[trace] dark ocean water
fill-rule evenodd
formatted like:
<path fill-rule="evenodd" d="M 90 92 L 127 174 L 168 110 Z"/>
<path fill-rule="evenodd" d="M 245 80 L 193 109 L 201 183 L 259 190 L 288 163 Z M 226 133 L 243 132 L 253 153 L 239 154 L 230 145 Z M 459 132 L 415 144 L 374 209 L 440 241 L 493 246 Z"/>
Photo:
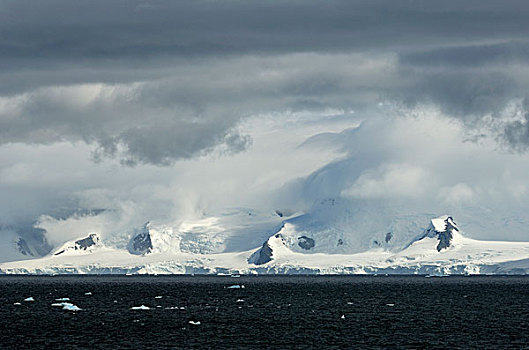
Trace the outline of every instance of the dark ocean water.
<path fill-rule="evenodd" d="M 140 349 L 205 348 L 285 349 L 376 348 L 418 349 L 423 348 L 503 348 L 529 348 L 529 277 L 465 277 L 427 278 L 418 276 L 398 277 L 354 276 L 244 276 L 237 278 L 218 276 L 134 276 L 58 276 L 50 277 L 0 276 L 0 348 L 37 349 L 101 349 L 134 348 Z M 83 310 L 74 312 L 51 306 L 55 299 L 66 297 Z M 151 310 L 130 310 L 139 305 L 147 305 Z M 232 285 L 244 285 L 245 289 L 226 288 Z M 23 302 L 26 297 L 33 297 L 35 302 Z M 194 326 L 190 321 L 201 323 Z"/>

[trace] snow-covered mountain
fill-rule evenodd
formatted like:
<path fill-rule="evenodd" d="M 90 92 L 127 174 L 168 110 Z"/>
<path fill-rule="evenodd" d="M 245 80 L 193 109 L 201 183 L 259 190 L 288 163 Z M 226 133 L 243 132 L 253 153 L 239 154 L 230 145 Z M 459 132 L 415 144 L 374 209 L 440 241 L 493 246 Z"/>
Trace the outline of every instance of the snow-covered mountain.
<path fill-rule="evenodd" d="M 441 217 L 432 219 L 430 224 L 428 228 L 419 236 L 415 240 L 410 243 L 410 246 L 417 242 L 428 238 L 432 239 L 437 240 L 436 250 L 440 252 L 444 249 L 450 248 L 457 244 L 460 240 L 462 236 L 457 226 L 452 217 L 448 216 L 441 216 Z"/>
<path fill-rule="evenodd" d="M 99 235 L 96 233 L 92 233 L 87 236 L 79 239 L 67 242 L 57 249 L 53 254 L 54 256 L 58 256 L 63 254 L 67 255 L 71 255 L 86 254 L 95 252 L 102 247 L 101 241 Z"/>
<path fill-rule="evenodd" d="M 468 274 L 491 273 L 529 273 L 529 242 L 507 242 L 474 240 L 466 237 L 451 216 L 445 215 L 424 222 L 425 228 L 415 230 L 420 216 L 400 218 L 358 247 L 352 244 L 350 232 L 344 231 L 344 221 L 337 225 L 317 226 L 323 216 L 305 214 L 288 217 L 281 213 L 257 213 L 242 208 L 217 217 L 182 223 L 178 228 L 160 227 L 147 223 L 130 234 L 126 246 L 105 242 L 96 232 L 65 243 L 45 257 L 27 260 L 2 263 L 0 269 L 2 273 L 194 273 L 374 273 Z M 258 247 L 245 249 L 243 243 L 236 241 L 247 236 L 249 232 L 263 239 Z M 204 236 L 208 231 L 213 240 L 203 241 Z M 357 228 L 366 231 L 370 225 L 364 225 Z M 407 244 L 400 244 L 405 237 L 409 238 Z M 328 202 L 323 204 L 334 206 L 340 204 Z"/>

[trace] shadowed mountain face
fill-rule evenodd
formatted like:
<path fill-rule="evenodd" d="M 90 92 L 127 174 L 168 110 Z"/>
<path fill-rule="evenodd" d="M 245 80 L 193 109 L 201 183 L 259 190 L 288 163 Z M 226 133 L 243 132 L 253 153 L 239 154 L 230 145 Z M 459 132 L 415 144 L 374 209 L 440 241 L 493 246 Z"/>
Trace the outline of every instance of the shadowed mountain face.
<path fill-rule="evenodd" d="M 57 251 L 54 255 L 60 255 L 68 251 L 86 251 L 92 248 L 97 246 L 100 242 L 100 238 L 97 234 L 93 233 L 84 238 L 70 242 L 66 243 L 62 248 Z"/>
<path fill-rule="evenodd" d="M 50 253 L 53 247 L 51 246 L 46 238 L 46 230 L 34 227 L 33 228 L 33 224 L 22 226 L 16 229 L 17 234 L 18 232 L 19 238 L 16 244 L 18 251 L 25 255 L 30 256 L 44 256 Z"/>
<path fill-rule="evenodd" d="M 444 249 L 450 248 L 452 243 L 453 237 L 455 232 L 459 233 L 459 229 L 451 216 L 446 216 L 435 219 L 433 219 L 430 225 L 419 240 L 426 237 L 437 237 L 438 241 L 436 248 L 438 252 Z"/>
<path fill-rule="evenodd" d="M 22 238 L 18 238 L 20 239 L 17 242 L 17 247 L 20 253 L 24 254 L 22 255 L 27 255 L 32 256 L 34 255 L 29 247 L 29 246 L 26 241 Z"/>
<path fill-rule="evenodd" d="M 90 234 L 89 236 L 83 239 L 78 240 L 75 242 L 75 246 L 79 249 L 85 250 L 90 247 L 96 245 L 96 244 L 99 240 L 98 236 L 95 234 Z"/>
<path fill-rule="evenodd" d="M 257 265 L 262 265 L 267 263 L 271 261 L 272 259 L 273 251 L 268 242 L 264 242 L 262 248 L 257 251 L 250 257 L 249 262 L 254 264 Z"/>
<path fill-rule="evenodd" d="M 146 222 L 143 228 L 136 232 L 129 243 L 129 251 L 131 254 L 135 254 L 139 255 L 143 254 L 147 254 L 151 252 L 153 248 L 149 227 L 149 222 Z"/>

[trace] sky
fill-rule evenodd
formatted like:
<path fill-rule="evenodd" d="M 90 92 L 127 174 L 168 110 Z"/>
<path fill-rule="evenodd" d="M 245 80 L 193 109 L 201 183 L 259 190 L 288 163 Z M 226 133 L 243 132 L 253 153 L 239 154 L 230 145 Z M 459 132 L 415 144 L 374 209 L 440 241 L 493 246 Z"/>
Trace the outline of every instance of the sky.
<path fill-rule="evenodd" d="M 525 228 L 529 220 L 529 73 L 529 4 L 525 1 L 252 1 L 82 1 L 50 0 L 45 2 L 0 0 L 0 240 L 8 241 L 17 235 L 34 238 L 44 234 L 52 246 L 94 230 L 110 234 L 127 231 L 149 220 L 170 225 L 232 207 L 308 210 L 316 200 L 338 196 L 352 205 L 397 206 L 404 212 L 449 213 L 469 224 L 472 237 L 488 239 L 529 240 Z"/>

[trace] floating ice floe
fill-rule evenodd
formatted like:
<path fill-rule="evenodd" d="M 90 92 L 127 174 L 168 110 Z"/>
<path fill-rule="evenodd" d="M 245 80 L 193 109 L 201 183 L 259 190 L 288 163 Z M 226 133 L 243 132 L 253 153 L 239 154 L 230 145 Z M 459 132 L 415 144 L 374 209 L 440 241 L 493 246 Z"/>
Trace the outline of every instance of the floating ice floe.
<path fill-rule="evenodd" d="M 62 298 L 54 299 L 57 301 L 63 302 L 68 301 L 70 301 L 70 298 L 66 297 Z"/>
<path fill-rule="evenodd" d="M 342 314 L 341 319 L 345 319 L 345 315 L 343 315 Z"/>
<path fill-rule="evenodd" d="M 199 321 L 189 321 L 189 324 L 195 325 L 199 325 L 202 323 Z"/>
<path fill-rule="evenodd" d="M 164 297 L 161 296 L 155 296 L 155 299 L 160 299 Z"/>
<path fill-rule="evenodd" d="M 29 298 L 24 299 L 24 302 L 33 302 L 36 300 L 32 297 L 27 297 Z"/>
<path fill-rule="evenodd" d="M 51 306 L 56 307 L 62 307 L 62 310 L 73 311 L 78 311 L 82 310 L 82 309 L 75 305 L 71 303 L 66 302 L 63 302 L 59 303 L 55 303 L 51 304 Z"/>
<path fill-rule="evenodd" d="M 237 299 L 237 301 L 235 302 L 240 303 L 245 301 L 242 299 Z"/>
<path fill-rule="evenodd" d="M 87 295 L 92 295 L 92 292 L 87 292 L 83 294 L 86 295 L 89 296 Z"/>
<path fill-rule="evenodd" d="M 245 286 L 243 285 L 233 285 L 226 287 L 229 289 L 236 289 L 245 288 Z"/>
<path fill-rule="evenodd" d="M 390 303 L 386 304 L 386 306 L 388 306 L 392 307 L 396 304 Z"/>
<path fill-rule="evenodd" d="M 62 310 L 73 311 L 78 311 L 82 310 L 82 309 L 75 305 L 70 303 L 64 302 L 66 303 L 62 303 L 63 305 Z"/>
<path fill-rule="evenodd" d="M 17 305 L 17 306 L 22 304 L 18 302 L 16 302 L 12 305 Z"/>
<path fill-rule="evenodd" d="M 131 310 L 150 310 L 150 308 L 148 306 L 143 305 L 139 306 L 131 307 Z"/>
<path fill-rule="evenodd" d="M 352 305 L 355 303 L 351 302 L 347 302 L 347 305 Z"/>

